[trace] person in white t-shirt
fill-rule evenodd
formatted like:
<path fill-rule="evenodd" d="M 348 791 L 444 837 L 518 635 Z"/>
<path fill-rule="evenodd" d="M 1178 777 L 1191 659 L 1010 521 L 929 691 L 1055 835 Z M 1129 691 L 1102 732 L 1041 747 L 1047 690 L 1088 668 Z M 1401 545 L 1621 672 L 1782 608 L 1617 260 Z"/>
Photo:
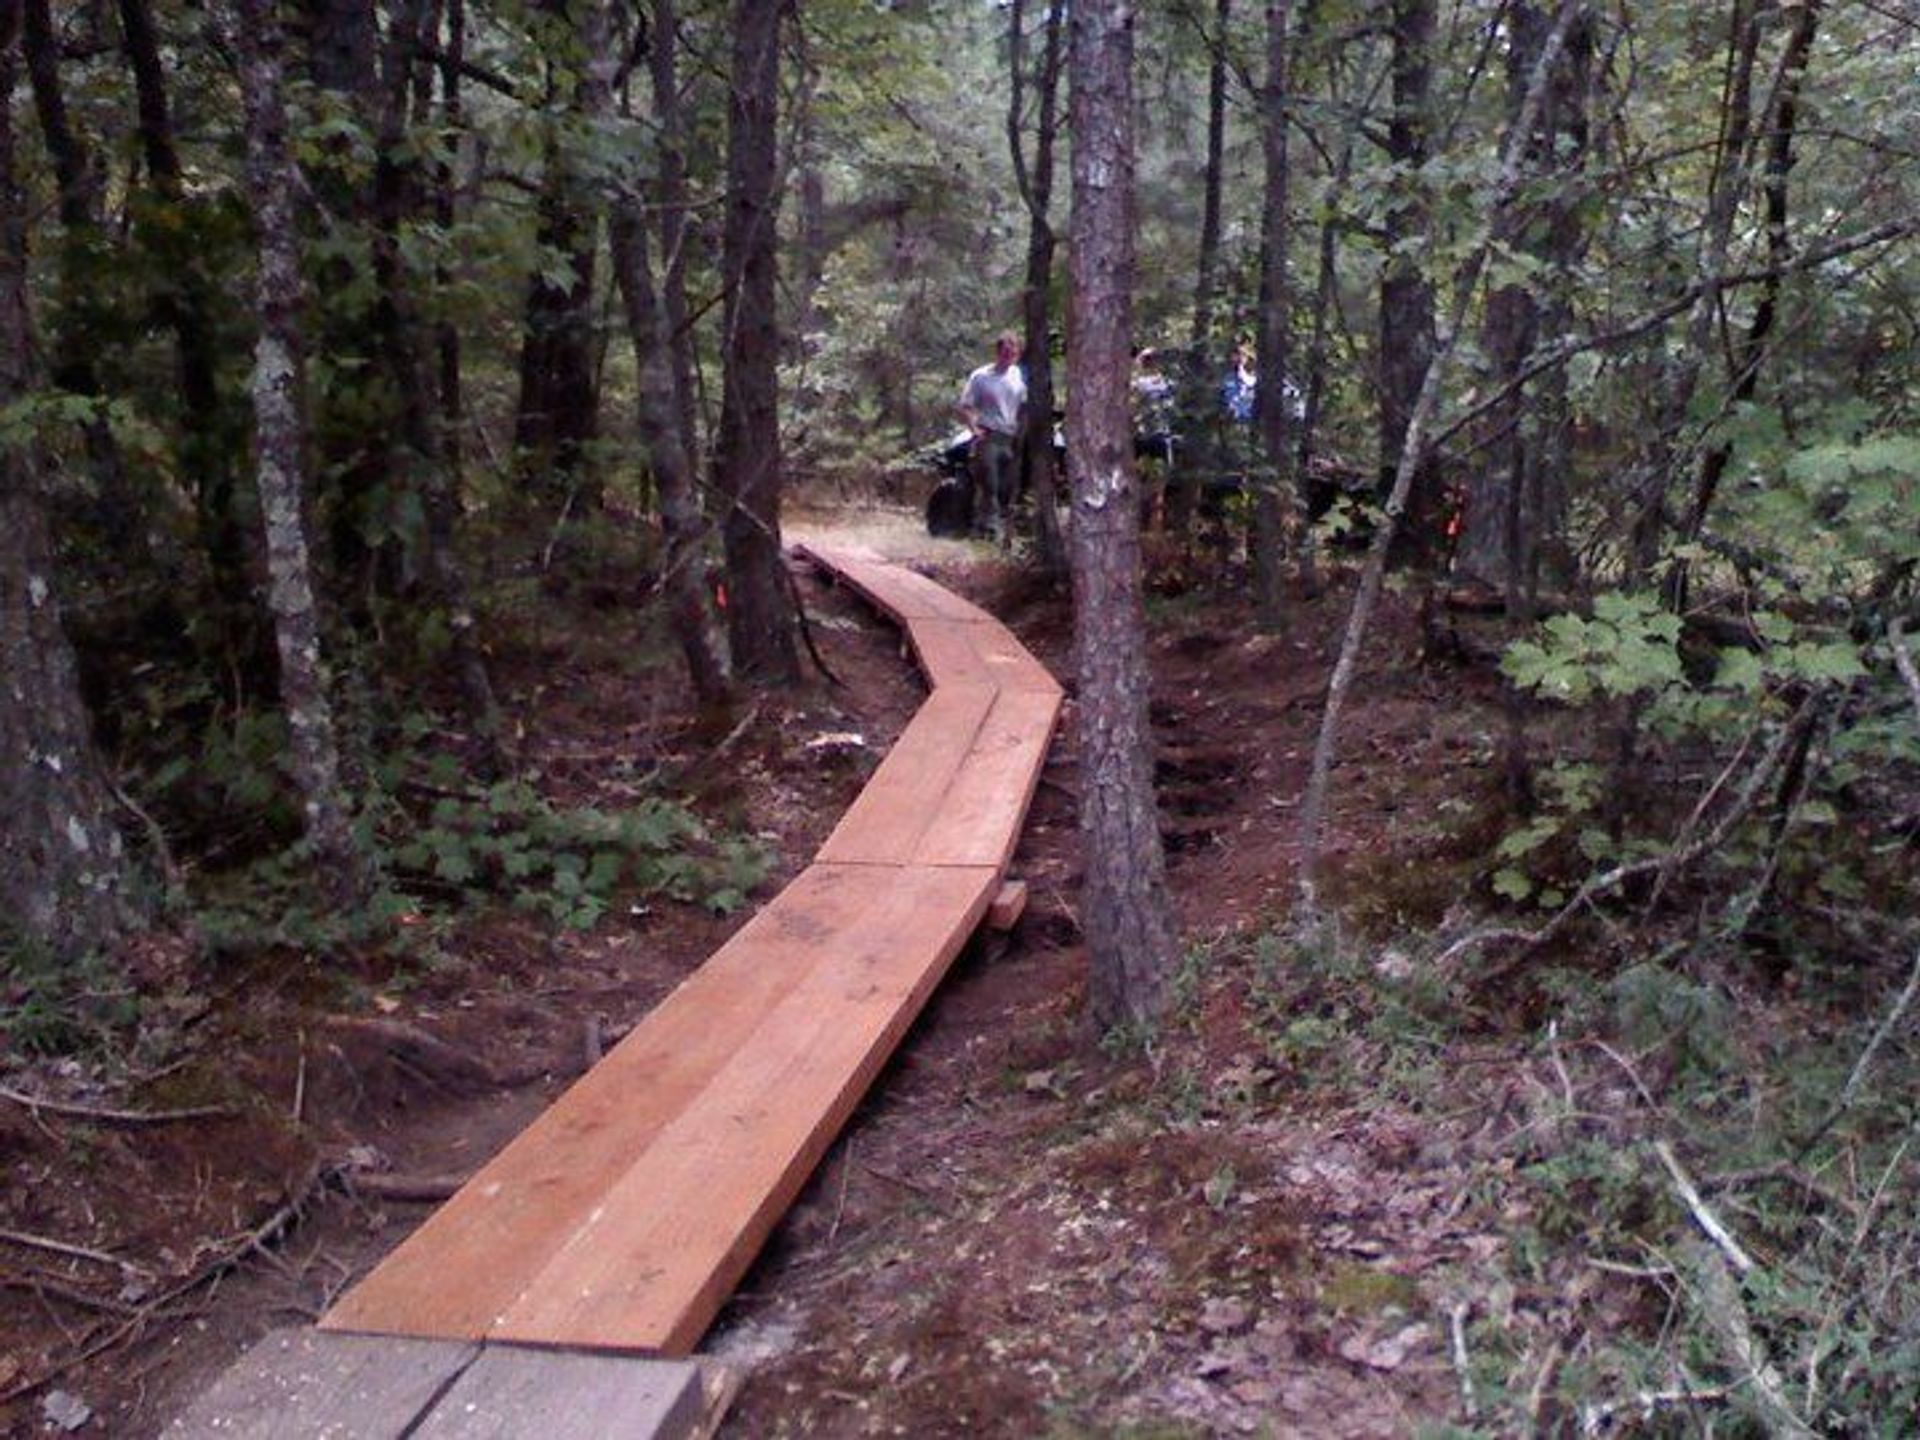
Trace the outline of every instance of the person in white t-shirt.
<path fill-rule="evenodd" d="M 1020 364 L 1021 342 L 1012 332 L 1003 332 L 996 340 L 994 361 L 975 369 L 965 381 L 956 409 L 974 435 L 973 472 L 977 509 L 988 534 L 1003 542 L 1008 538 L 1008 516 L 1014 497 L 1018 462 L 1017 445 L 1023 422 L 1028 388 Z"/>

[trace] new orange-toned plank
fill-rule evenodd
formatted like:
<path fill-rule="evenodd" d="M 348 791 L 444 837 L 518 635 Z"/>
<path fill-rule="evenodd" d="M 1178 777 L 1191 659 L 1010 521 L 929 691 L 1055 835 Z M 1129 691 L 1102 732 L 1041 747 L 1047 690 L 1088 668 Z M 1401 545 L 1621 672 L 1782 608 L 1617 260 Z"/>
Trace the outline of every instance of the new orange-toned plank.
<path fill-rule="evenodd" d="M 950 684 L 937 687 L 920 708 L 816 856 L 826 863 L 906 864 L 941 806 L 999 693 L 995 687 Z"/>
<path fill-rule="evenodd" d="M 734 1059 L 655 1140 L 491 1331 L 494 1340 L 685 1353 L 698 1339 L 981 917 L 999 884 L 992 867 L 933 869 L 819 865 L 824 880 L 860 901 L 858 919 L 819 940 L 823 960 L 765 1019 Z"/>
<path fill-rule="evenodd" d="M 991 622 L 990 614 L 914 571 L 885 561 L 864 550 L 851 550 L 803 543 L 795 547 L 796 553 L 828 570 L 899 622 L 921 617 Z"/>
<path fill-rule="evenodd" d="M 1060 687 L 1048 671 L 997 621 L 981 622 L 914 618 L 907 625 L 910 642 L 922 668 L 933 687 L 949 684 L 994 685 L 1004 688 L 1059 692 Z"/>
<path fill-rule="evenodd" d="M 1013 854 L 1044 763 L 1061 704 L 1059 692 L 1002 690 L 975 736 L 938 809 L 930 817 L 911 855 L 914 863 L 938 865 L 989 865 L 1003 870 Z"/>
<path fill-rule="evenodd" d="M 858 926 L 867 902 L 837 878 L 806 871 L 669 996 L 607 1056 L 475 1176 L 321 1320 L 322 1328 L 478 1339 L 553 1257 L 611 1185 L 734 1055 L 770 1010 L 803 981 L 832 935 Z"/>

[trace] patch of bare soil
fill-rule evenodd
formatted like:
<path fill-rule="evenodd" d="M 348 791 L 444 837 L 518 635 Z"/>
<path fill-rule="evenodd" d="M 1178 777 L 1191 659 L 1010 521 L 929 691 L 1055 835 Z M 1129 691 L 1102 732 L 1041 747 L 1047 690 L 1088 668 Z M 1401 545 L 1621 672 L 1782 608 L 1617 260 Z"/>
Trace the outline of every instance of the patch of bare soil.
<path fill-rule="evenodd" d="M 1448 1326 L 1459 1278 L 1500 1244 L 1470 1182 L 1501 1094 L 1456 1048 L 1445 1094 L 1394 1079 L 1407 1053 L 1352 1031 L 1354 999 L 1322 969 L 1309 981 L 1268 933 L 1286 916 L 1294 867 L 1294 813 L 1346 597 L 1338 583 L 1277 637 L 1253 634 L 1240 598 L 1175 585 L 1152 601 L 1158 767 L 1170 877 L 1192 955 L 1177 1017 L 1145 1053 L 1105 1054 L 1083 1034 L 1072 704 L 1014 865 L 1033 897 L 1012 936 L 978 938 L 963 956 L 708 1340 L 747 1373 L 727 1435 L 1398 1435 L 1461 1412 Z M 219 1104 L 221 1116 L 132 1129 L 0 1103 L 0 1227 L 87 1249 L 83 1257 L 0 1237 L 0 1390 L 13 1391 L 9 1433 L 41 1433 L 53 1393 L 90 1411 L 75 1433 L 143 1437 L 267 1328 L 316 1315 L 427 1213 L 414 1199 L 474 1170 L 740 923 L 654 900 L 576 937 L 504 911 L 462 923 L 427 968 L 337 976 L 292 958 L 261 974 L 190 978 L 212 1000 L 180 1020 L 182 1064 L 131 1092 L 142 1107 Z M 813 634 L 839 684 L 814 683 L 717 729 L 686 712 L 667 656 L 636 669 L 637 632 L 575 595 L 501 657 L 531 763 L 557 798 L 617 805 L 644 772 L 693 790 L 704 813 L 762 834 L 781 856 L 764 896 L 807 861 L 922 697 L 893 633 L 843 593 L 803 580 Z M 1385 925 L 1434 920 L 1457 897 L 1461 770 L 1489 770 L 1492 693 L 1459 671 L 1423 664 L 1412 610 L 1387 606 L 1346 736 L 1331 828 L 1342 901 Z M 871 544 L 994 608 L 1072 688 L 1067 602 L 984 547 L 926 540 L 905 513 L 799 517 L 789 534 Z M 14 1083 L 56 1089 L 75 1079 L 45 1068 Z"/>

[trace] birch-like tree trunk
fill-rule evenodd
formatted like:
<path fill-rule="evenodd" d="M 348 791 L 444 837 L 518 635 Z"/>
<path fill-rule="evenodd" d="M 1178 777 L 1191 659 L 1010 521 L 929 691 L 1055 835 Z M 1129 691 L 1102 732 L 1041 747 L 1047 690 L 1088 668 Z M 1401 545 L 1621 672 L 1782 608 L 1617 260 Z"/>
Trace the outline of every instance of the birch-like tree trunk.
<path fill-rule="evenodd" d="M 1087 860 L 1083 918 L 1091 959 L 1088 1014 L 1098 1028 L 1151 1021 L 1164 1007 L 1177 950 L 1166 885 L 1153 782 L 1145 624 L 1141 595 L 1138 482 L 1131 442 L 1130 345 L 1134 268 L 1132 63 L 1134 6 L 1126 0 L 1076 0 L 1071 12 L 1070 125 L 1073 134 L 1069 357 L 1075 388 L 1068 435 L 1076 663 L 1079 677 L 1078 733 L 1082 777 L 1081 832 Z"/>
<path fill-rule="evenodd" d="M 93 747 L 70 644 L 62 625 L 46 519 L 28 446 L 20 443 L 0 446 L 0 945 L 23 941 L 67 962 L 107 947 L 134 917 L 128 859 L 111 815 L 111 793 Z M 30 335 L 26 281 L 27 210 L 17 182 L 12 103 L 21 22 L 20 0 L 0 0 L 0 410 L 16 402 L 27 388 Z"/>
<path fill-rule="evenodd" d="M 311 577 L 303 494 L 304 438 L 300 401 L 301 285 L 294 205 L 296 179 L 288 144 L 284 98 L 283 41 L 274 0 L 240 0 L 238 8 L 242 92 L 246 125 L 246 177 L 258 235 L 257 336 L 251 392 L 255 417 L 256 477 L 264 523 L 270 585 L 269 600 L 279 661 L 281 698 L 290 733 L 290 767 L 301 796 L 306 834 L 326 884 L 345 902 L 363 895 L 368 887 L 365 864 L 353 839 L 341 780 L 336 733 L 321 654 L 319 617 Z"/>

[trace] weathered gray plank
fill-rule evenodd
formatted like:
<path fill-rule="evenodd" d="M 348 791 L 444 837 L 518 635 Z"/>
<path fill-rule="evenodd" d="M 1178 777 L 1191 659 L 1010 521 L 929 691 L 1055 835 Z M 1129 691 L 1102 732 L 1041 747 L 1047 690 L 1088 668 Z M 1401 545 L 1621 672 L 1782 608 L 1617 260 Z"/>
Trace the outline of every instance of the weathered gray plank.
<path fill-rule="evenodd" d="M 461 1370 L 473 1361 L 479 1347 L 467 1342 L 328 1334 L 302 1328 L 272 1332 L 241 1356 L 165 1433 L 166 1440 L 260 1440 L 393 1440 L 406 1433 Z"/>
<path fill-rule="evenodd" d="M 694 1362 L 489 1345 L 433 1409 L 410 1440 L 683 1440 L 693 1434 L 703 1414 L 700 1368 Z"/>

